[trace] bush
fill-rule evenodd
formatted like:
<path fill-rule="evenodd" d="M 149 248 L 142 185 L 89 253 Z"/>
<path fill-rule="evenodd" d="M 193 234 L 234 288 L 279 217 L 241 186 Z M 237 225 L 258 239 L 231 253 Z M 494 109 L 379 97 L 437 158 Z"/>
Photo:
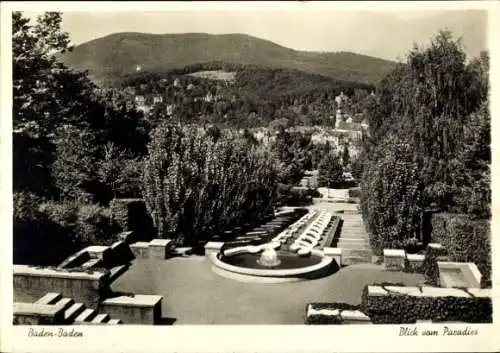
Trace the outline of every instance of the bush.
<path fill-rule="evenodd" d="M 352 198 L 360 198 L 361 196 L 361 189 L 359 188 L 353 188 L 349 189 L 349 197 Z"/>
<path fill-rule="evenodd" d="M 437 322 L 455 321 L 469 323 L 492 323 L 492 302 L 491 298 L 481 297 L 424 297 L 396 294 L 390 294 L 386 296 L 368 296 L 368 285 L 363 290 L 361 309 L 366 315 L 368 315 L 374 324 L 414 324 L 418 320 L 430 320 Z"/>
<path fill-rule="evenodd" d="M 109 209 L 97 205 L 92 204 L 88 205 L 83 205 L 78 208 L 76 218 L 74 233 L 77 239 L 82 242 L 87 243 L 103 245 L 110 245 L 118 239 L 114 236 L 117 234 L 117 227 L 113 225 L 111 218 Z"/>
<path fill-rule="evenodd" d="M 437 265 L 439 253 L 428 245 L 425 251 L 424 259 L 421 270 L 424 275 L 427 285 L 438 286 L 440 285 L 440 275 L 438 265 Z"/>
<path fill-rule="evenodd" d="M 432 232 L 431 234 L 432 242 L 440 242 L 447 250 L 450 260 L 456 262 L 471 262 L 475 263 L 482 275 L 482 286 L 491 286 L 491 239 L 490 224 L 488 220 L 476 220 L 467 215 L 442 213 L 432 215 Z"/>
<path fill-rule="evenodd" d="M 212 235 L 221 230 L 233 228 L 250 220 L 261 219 L 272 210 L 276 186 L 277 174 L 268 150 L 264 147 L 251 145 L 240 136 L 226 133 L 215 139 L 196 126 L 180 126 L 164 123 L 156 128 L 152 133 L 148 156 L 145 160 L 143 178 L 143 196 L 156 228 L 158 238 L 173 238 L 178 244 L 193 245 L 211 239 Z"/>
<path fill-rule="evenodd" d="M 299 189 L 289 185 L 279 184 L 276 191 L 276 205 L 279 206 L 285 205 L 288 206 L 303 206 L 312 203 L 312 198 L 317 196 L 312 196 L 320 194 L 317 190 L 305 189 Z"/>
<path fill-rule="evenodd" d="M 13 198 L 13 261 L 17 264 L 50 265 L 55 265 L 74 252 L 78 250 L 81 244 L 70 234 L 71 226 L 74 219 L 71 210 L 61 207 L 50 207 L 41 199 L 29 193 L 14 193 Z"/>

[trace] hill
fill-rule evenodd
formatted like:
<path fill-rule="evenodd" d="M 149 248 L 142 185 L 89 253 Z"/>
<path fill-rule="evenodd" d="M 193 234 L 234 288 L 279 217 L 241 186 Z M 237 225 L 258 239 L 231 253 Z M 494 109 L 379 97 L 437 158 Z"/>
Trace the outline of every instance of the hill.
<path fill-rule="evenodd" d="M 257 65 L 265 67 L 299 70 L 309 73 L 333 77 L 339 80 L 359 82 L 369 84 L 375 84 L 395 66 L 394 62 L 348 52 L 326 53 L 299 51 L 283 47 L 272 42 L 243 34 L 214 35 L 201 33 L 173 34 L 116 33 L 84 43 L 75 47 L 73 51 L 66 54 L 62 59 L 65 64 L 72 68 L 89 71 L 90 76 L 95 80 L 117 82 L 125 75 L 134 73 L 137 67 L 149 72 L 163 72 L 198 63 L 219 62 Z"/>
<path fill-rule="evenodd" d="M 289 125 L 330 125 L 336 123 L 332 117 L 335 111 L 333 104 L 335 96 L 343 92 L 351 97 L 353 111 L 348 111 L 353 115 L 362 111 L 360 105 L 374 87 L 363 83 L 339 80 L 331 77 L 303 72 L 298 70 L 269 68 L 253 65 L 220 63 L 216 62 L 191 65 L 162 73 L 142 71 L 123 76 L 116 88 L 130 93 L 129 101 L 141 96 L 146 110 L 153 108 L 151 121 L 168 116 L 190 122 L 215 124 L 231 127 L 245 128 L 266 126 L 274 120 L 285 119 Z"/>

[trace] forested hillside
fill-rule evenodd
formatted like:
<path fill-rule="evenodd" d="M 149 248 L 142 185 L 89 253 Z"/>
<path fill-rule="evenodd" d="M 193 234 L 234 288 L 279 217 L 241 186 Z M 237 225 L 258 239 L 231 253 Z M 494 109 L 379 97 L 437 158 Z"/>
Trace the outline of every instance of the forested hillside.
<path fill-rule="evenodd" d="M 63 62 L 71 68 L 89 70 L 90 76 L 101 83 L 121 81 L 121 76 L 135 72 L 138 66 L 149 72 L 163 73 L 172 69 L 180 69 L 187 65 L 217 61 L 231 63 L 257 65 L 272 68 L 294 69 L 306 72 L 328 76 L 341 80 L 375 84 L 395 66 L 394 62 L 347 52 L 324 53 L 299 51 L 283 47 L 272 42 L 243 34 L 212 35 L 203 33 L 173 34 L 116 33 L 76 46 L 73 52 L 62 55 Z"/>
<path fill-rule="evenodd" d="M 218 63 L 192 65 L 162 74 L 145 72 L 127 75 L 119 89 L 132 89 L 135 95 L 144 95 L 147 104 L 152 105 L 155 96 L 161 97 L 162 102 L 155 105 L 153 116 L 160 115 L 156 119 L 163 119 L 168 105 L 173 105 L 171 117 L 182 117 L 183 121 L 192 121 L 200 123 L 214 123 L 229 127 L 253 127 L 266 126 L 271 122 L 278 119 L 287 119 L 291 125 L 335 125 L 335 97 L 342 92 L 354 99 L 350 107 L 356 111 L 348 112 L 354 114 L 360 112 L 355 105 L 365 99 L 374 86 L 354 82 L 342 81 L 319 75 L 310 74 L 295 70 L 266 68 L 250 65 Z M 200 72 L 232 78 L 227 80 L 200 77 L 195 74 Z"/>

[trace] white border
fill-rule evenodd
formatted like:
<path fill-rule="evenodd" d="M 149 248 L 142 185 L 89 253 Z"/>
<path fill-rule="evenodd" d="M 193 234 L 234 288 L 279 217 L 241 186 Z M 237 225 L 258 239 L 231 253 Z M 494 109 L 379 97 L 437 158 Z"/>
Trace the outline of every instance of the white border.
<path fill-rule="evenodd" d="M 27 337 L 27 327 L 11 327 L 12 299 L 12 246 L 10 234 L 12 229 L 11 120 L 11 22 L 10 12 L 14 9 L 28 11 L 140 11 L 175 10 L 286 11 L 370 10 L 375 11 L 487 9 L 490 13 L 489 24 L 489 37 L 491 60 L 492 97 L 500 97 L 498 77 L 500 65 L 497 36 L 500 32 L 499 3 L 494 1 L 486 2 L 477 1 L 463 2 L 430 2 L 230 2 L 173 2 L 169 3 L 115 2 L 2 2 L 1 7 L 1 57 L 2 61 L 1 70 L 2 93 L 0 102 L 1 116 L 0 125 L 2 130 L 0 154 L 3 168 L 1 175 L 2 197 L 0 205 L 2 231 L 1 248 L 1 326 L 0 352 L 71 352 L 133 352 L 150 351 L 183 352 L 341 352 L 396 352 L 400 351 L 413 352 L 431 351 L 435 352 L 498 351 L 500 347 L 498 336 L 499 310 L 494 310 L 494 325 L 469 325 L 478 330 L 478 336 L 458 337 L 399 337 L 399 326 L 333 326 L 329 327 L 309 326 L 190 326 L 154 327 L 124 326 L 102 327 L 77 327 L 84 332 L 84 338 L 63 339 Z M 499 212 L 497 179 L 499 170 L 494 153 L 499 150 L 498 142 L 492 139 L 493 169 L 493 235 L 499 228 Z M 493 290 L 494 306 L 498 309 L 498 287 L 500 283 L 497 269 L 500 243 L 497 236 L 492 236 L 494 286 Z M 498 121 L 492 118 L 492 136 L 500 136 Z M 500 102 L 491 99 L 492 117 L 500 110 Z M 448 325 L 463 329 L 465 325 Z M 422 323 L 419 328 L 430 326 Z M 430 325 L 440 328 L 444 325 Z"/>

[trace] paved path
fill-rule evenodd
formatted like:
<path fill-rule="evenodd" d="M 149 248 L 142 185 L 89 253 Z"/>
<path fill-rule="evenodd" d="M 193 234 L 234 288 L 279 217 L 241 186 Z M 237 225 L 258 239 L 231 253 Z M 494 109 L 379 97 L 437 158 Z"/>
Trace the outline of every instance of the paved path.
<path fill-rule="evenodd" d="M 385 271 L 381 266 L 366 264 L 349 266 L 332 275 L 320 279 L 293 283 L 271 284 L 243 283 L 222 277 L 212 272 L 210 262 L 202 257 L 191 257 L 189 258 L 176 258 L 163 261 L 155 260 L 136 259 L 129 270 L 113 283 L 113 290 L 141 294 L 156 294 L 164 296 L 162 311 L 167 323 L 173 320 L 175 324 L 303 324 L 306 305 L 311 302 L 344 302 L 354 304 L 360 303 L 362 290 L 365 285 L 379 281 L 402 282 L 408 285 L 415 285 L 423 282 L 422 275 L 399 273 Z"/>
<path fill-rule="evenodd" d="M 343 249 L 343 265 L 348 265 L 362 263 L 371 263 L 373 254 L 370 246 L 368 234 L 365 229 L 362 216 L 357 210 L 358 204 L 342 203 L 333 203 L 323 202 L 319 200 L 315 200 L 315 203 L 309 207 L 310 209 L 323 210 L 333 213 L 334 215 L 342 218 L 344 222 L 337 246 L 338 247 Z M 344 211 L 344 213 L 338 213 L 338 211 Z"/>
<path fill-rule="evenodd" d="M 343 249 L 343 264 L 348 265 L 360 263 L 371 263 L 373 254 L 370 246 L 368 234 L 366 232 L 361 214 L 351 214 L 348 213 L 340 215 L 343 220 L 343 226 L 337 246 L 338 247 Z"/>

